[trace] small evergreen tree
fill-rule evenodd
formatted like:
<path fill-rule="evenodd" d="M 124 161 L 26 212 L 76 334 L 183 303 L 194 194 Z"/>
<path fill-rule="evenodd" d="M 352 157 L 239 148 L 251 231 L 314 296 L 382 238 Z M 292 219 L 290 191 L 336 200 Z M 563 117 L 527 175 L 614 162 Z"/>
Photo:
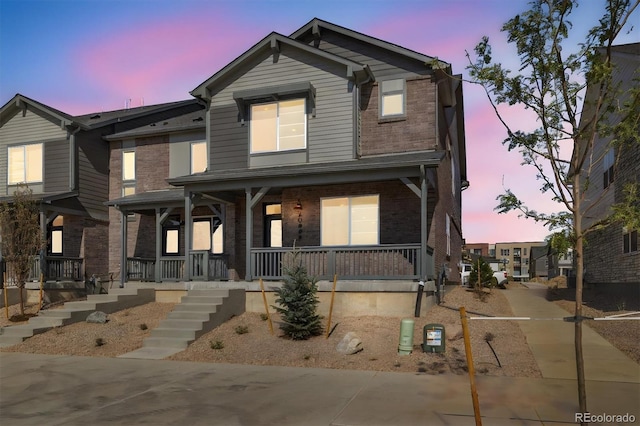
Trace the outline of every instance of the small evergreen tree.
<path fill-rule="evenodd" d="M 299 260 L 299 252 L 294 252 L 291 257 L 291 262 L 283 262 L 284 282 L 282 287 L 275 290 L 277 295 L 276 302 L 281 306 L 273 306 L 281 316 L 283 321 L 280 327 L 286 335 L 295 340 L 306 340 L 313 336 L 320 335 L 323 328 L 320 321 L 322 317 L 315 312 L 319 301 L 316 295 L 317 291 L 316 279 L 309 276 L 306 269 Z"/>
<path fill-rule="evenodd" d="M 469 278 L 470 283 L 477 289 L 487 286 L 487 287 L 492 285 L 493 277 L 493 271 L 490 265 L 481 257 L 476 261 L 473 262 L 472 267 Z M 478 276 L 480 276 L 480 280 L 478 280 Z"/>

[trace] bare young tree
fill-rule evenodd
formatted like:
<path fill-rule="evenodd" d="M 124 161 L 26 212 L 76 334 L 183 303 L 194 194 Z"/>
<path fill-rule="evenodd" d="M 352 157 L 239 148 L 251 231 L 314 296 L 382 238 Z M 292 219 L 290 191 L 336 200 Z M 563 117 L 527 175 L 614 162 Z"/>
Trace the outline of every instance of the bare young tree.
<path fill-rule="evenodd" d="M 32 190 L 25 185 L 19 185 L 15 192 L 11 201 L 7 201 L 0 204 L 0 230 L 2 259 L 6 262 L 8 271 L 20 290 L 20 305 L 21 315 L 24 315 L 23 289 L 28 278 L 34 257 L 43 246 L 39 222 L 39 210 L 37 202 L 33 199 Z"/>
<path fill-rule="evenodd" d="M 579 5 L 577 0 L 532 0 L 529 9 L 515 16 L 503 25 L 502 30 L 507 35 L 509 43 L 515 45 L 519 58 L 519 67 L 511 71 L 494 59 L 488 37 L 484 37 L 475 49 L 475 59 L 468 55 L 470 64 L 468 70 L 472 81 L 481 85 L 508 135 L 503 144 L 521 153 L 524 165 L 534 166 L 543 193 L 549 194 L 560 205 L 557 213 L 542 213 L 531 208 L 508 188 L 498 198 L 499 204 L 495 209 L 500 213 L 518 211 L 521 215 L 543 223 L 550 229 L 561 229 L 560 235 L 567 235 L 574 250 L 576 269 L 575 340 L 579 407 L 582 412 L 587 412 L 582 339 L 583 246 L 589 233 L 616 222 L 632 228 L 640 223 L 640 205 L 638 201 L 638 182 L 625 186 L 625 201 L 613 207 L 607 216 L 593 223 L 584 222 L 587 206 L 583 197 L 591 182 L 591 165 L 603 160 L 594 156 L 594 145 L 598 139 L 605 138 L 618 155 L 630 147 L 639 145 L 640 86 L 637 82 L 624 92 L 614 77 L 616 64 L 613 60 L 616 38 L 629 21 L 640 0 L 607 0 L 597 4 L 590 2 L 582 6 L 592 8 L 604 6 L 600 18 L 586 34 L 576 35 L 569 17 Z M 534 131 L 519 130 L 510 125 L 499 104 L 523 107 L 535 115 L 537 127 Z M 581 43 L 571 44 L 569 35 Z"/>

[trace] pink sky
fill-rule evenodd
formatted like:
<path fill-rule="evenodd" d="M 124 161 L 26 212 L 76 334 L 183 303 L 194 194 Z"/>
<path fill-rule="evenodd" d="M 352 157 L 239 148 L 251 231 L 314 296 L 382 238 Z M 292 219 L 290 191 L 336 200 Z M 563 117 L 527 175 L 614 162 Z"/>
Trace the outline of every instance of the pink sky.
<path fill-rule="evenodd" d="M 464 73 L 467 62 L 465 50 L 470 52 L 483 35 L 490 35 L 495 42 L 494 53 L 512 67 L 517 61 L 499 31 L 501 24 L 528 5 L 526 0 L 513 1 L 487 0 L 481 4 L 468 0 L 414 2 L 400 0 L 396 2 L 358 1 L 295 2 L 271 1 L 204 2 L 195 0 L 176 2 L 161 0 L 151 2 L 136 0 L 130 2 L 50 0 L 52 1 L 2 2 L 0 43 L 3 83 L 0 87 L 3 103 L 19 92 L 72 115 L 123 108 L 126 100 L 131 98 L 131 106 L 160 103 L 190 98 L 189 91 L 237 57 L 272 31 L 288 35 L 310 20 L 314 16 L 452 63 L 454 73 Z M 540 194 L 534 169 L 520 165 L 521 157 L 517 152 L 509 152 L 501 143 L 506 134 L 479 87 L 465 83 L 465 119 L 468 178 L 471 186 L 463 193 L 463 235 L 468 242 L 540 241 L 550 232 L 530 220 L 519 219 L 517 214 L 499 215 L 493 210 L 497 204 L 496 197 L 508 187 L 538 210 L 547 211 L 557 210 L 547 194 Z M 513 109 L 507 113 L 515 128 L 533 128 L 535 121 L 520 110 Z M 21 21 L 52 31 L 17 37 Z M 87 19 L 97 12 L 101 15 L 99 21 Z M 56 31 L 62 24 L 65 31 Z"/>

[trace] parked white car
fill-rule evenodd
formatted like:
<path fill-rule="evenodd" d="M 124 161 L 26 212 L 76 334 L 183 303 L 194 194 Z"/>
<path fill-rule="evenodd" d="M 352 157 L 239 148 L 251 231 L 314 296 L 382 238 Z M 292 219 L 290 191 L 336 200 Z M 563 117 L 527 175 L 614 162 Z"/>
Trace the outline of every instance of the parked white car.
<path fill-rule="evenodd" d="M 508 280 L 506 271 L 494 271 L 493 275 L 492 284 L 495 286 L 501 286 L 507 283 Z M 469 277 L 472 270 L 472 264 L 461 264 L 461 282 L 462 286 L 469 286 Z"/>

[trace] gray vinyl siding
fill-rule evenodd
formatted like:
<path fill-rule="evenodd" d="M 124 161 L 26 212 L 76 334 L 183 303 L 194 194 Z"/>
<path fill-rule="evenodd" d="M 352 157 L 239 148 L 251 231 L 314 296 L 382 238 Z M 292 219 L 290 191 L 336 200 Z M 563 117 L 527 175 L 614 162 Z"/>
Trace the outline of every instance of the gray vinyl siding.
<path fill-rule="evenodd" d="M 59 192 L 65 192 L 69 191 L 69 140 L 64 140 L 54 141 L 45 143 L 43 147 L 44 163 L 44 191 L 48 193 Z"/>
<path fill-rule="evenodd" d="M 365 43 L 361 41 L 340 35 L 329 30 L 323 29 L 319 47 L 320 49 L 363 64 L 367 64 L 378 79 L 388 76 L 397 76 L 405 73 L 407 78 L 413 75 L 424 75 L 428 73 L 427 68 L 424 64 L 416 60 L 411 59 L 405 56 Z M 313 39 L 309 39 L 308 44 L 313 45 Z"/>
<path fill-rule="evenodd" d="M 170 178 L 181 176 L 189 175 L 191 171 L 191 143 L 196 142 L 201 142 L 205 141 L 206 136 L 204 131 L 200 131 L 196 132 L 191 132 L 175 134 L 170 134 L 170 151 L 169 174 Z"/>
<path fill-rule="evenodd" d="M 345 67 L 334 64 L 315 56 L 283 44 L 276 64 L 272 54 L 265 52 L 264 57 L 236 79 L 214 95 L 211 105 L 211 158 L 212 170 L 217 170 L 242 167 L 248 167 L 249 128 L 250 124 L 248 119 L 243 127 L 238 119 L 238 110 L 232 94 L 236 91 L 294 83 L 310 82 L 316 90 L 316 116 L 308 115 L 307 132 L 308 162 L 329 162 L 349 160 L 353 158 L 354 145 L 353 99 L 349 82 L 345 77 L 346 73 Z"/>
<path fill-rule="evenodd" d="M 49 186 L 46 180 L 50 175 L 48 172 L 49 167 L 55 167 L 55 164 L 49 164 L 47 153 L 57 152 L 54 158 L 60 158 L 58 155 L 58 149 L 60 144 L 66 144 L 67 132 L 44 117 L 27 109 L 25 115 L 20 111 L 8 120 L 0 129 L 0 194 L 7 195 L 8 146 L 11 145 L 42 142 L 44 144 L 43 151 L 43 162 L 44 172 L 43 177 L 47 191 L 49 190 Z M 34 185 L 33 190 L 39 192 L 43 190 L 41 185 Z M 57 148 L 50 148 L 48 144 L 54 144 Z M 68 180 L 64 185 L 68 187 Z M 68 168 L 68 157 L 66 163 Z M 66 147 L 62 150 L 68 150 Z M 68 171 L 66 175 L 68 179 Z"/>
<path fill-rule="evenodd" d="M 108 208 L 103 204 L 108 198 L 108 169 L 109 153 L 108 144 L 102 140 L 100 135 L 96 132 L 92 132 L 78 136 L 78 174 L 79 200 L 91 217 L 101 220 L 108 220 Z"/>

